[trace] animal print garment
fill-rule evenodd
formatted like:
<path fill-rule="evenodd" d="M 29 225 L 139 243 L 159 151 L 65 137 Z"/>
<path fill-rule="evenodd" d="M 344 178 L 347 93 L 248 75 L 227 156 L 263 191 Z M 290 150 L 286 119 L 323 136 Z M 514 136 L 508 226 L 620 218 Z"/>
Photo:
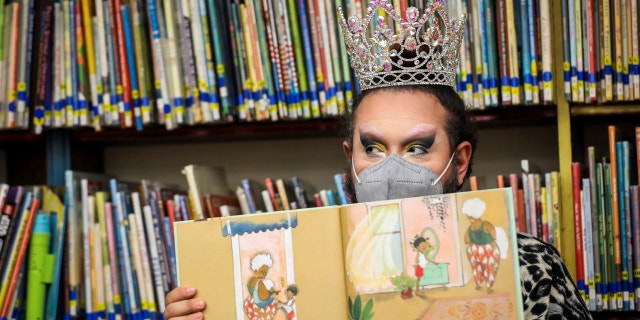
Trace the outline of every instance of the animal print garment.
<path fill-rule="evenodd" d="M 567 319 L 584 320 L 593 319 L 569 274 L 567 269 L 559 253 L 556 248 L 527 234 L 518 233 L 517 236 L 524 311 L 525 319 Z"/>

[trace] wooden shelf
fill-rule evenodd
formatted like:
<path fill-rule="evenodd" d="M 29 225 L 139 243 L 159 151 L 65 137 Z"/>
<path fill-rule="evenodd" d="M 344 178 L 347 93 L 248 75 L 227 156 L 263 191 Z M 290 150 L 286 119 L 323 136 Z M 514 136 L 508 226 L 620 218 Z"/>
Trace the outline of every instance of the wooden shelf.
<path fill-rule="evenodd" d="M 96 132 L 90 129 L 76 129 L 71 131 L 71 140 L 75 142 L 102 142 L 107 144 L 134 143 L 149 143 L 194 142 L 202 142 L 273 139 L 280 138 L 340 137 L 341 121 L 337 118 L 329 118 L 327 119 L 269 122 L 225 123 L 181 127 L 174 130 L 167 130 L 161 126 L 146 128 L 140 131 L 132 129 L 107 128 L 100 132 Z M 543 123 L 555 123 L 556 111 L 555 106 L 515 106 L 513 107 L 493 108 L 471 111 L 472 116 L 476 121 L 479 127 L 514 126 L 524 123 L 538 124 Z"/>
<path fill-rule="evenodd" d="M 43 141 L 44 139 L 43 135 L 39 135 L 31 132 L 27 130 L 2 130 L 0 133 L 0 145 L 6 145 L 18 143 Z"/>
<path fill-rule="evenodd" d="M 636 102 L 632 104 L 617 104 L 589 105 L 573 105 L 571 108 L 571 116 L 615 116 L 636 115 L 640 115 L 640 104 Z"/>
<path fill-rule="evenodd" d="M 107 144 L 136 143 L 160 143 L 183 142 L 203 142 L 243 140 L 255 140 L 283 138 L 338 137 L 340 122 L 337 118 L 330 119 L 290 121 L 268 122 L 226 123 L 179 127 L 172 131 L 160 126 L 153 127 L 138 131 L 134 129 L 107 128 L 100 132 L 89 129 L 79 129 L 71 131 L 71 140 L 75 142 L 102 142 Z"/>

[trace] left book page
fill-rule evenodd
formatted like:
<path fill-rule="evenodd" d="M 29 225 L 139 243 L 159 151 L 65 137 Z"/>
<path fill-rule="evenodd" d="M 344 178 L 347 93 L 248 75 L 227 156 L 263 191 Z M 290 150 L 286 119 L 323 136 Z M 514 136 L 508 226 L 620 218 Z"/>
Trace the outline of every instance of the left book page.
<path fill-rule="evenodd" d="M 218 319 L 313 319 L 322 314 L 324 319 L 343 319 L 348 312 L 344 276 L 340 216 L 340 207 L 323 207 L 319 208 L 195 221 L 177 222 L 174 226 L 179 286 L 192 285 L 197 286 L 197 297 L 206 300 L 205 318 Z"/>

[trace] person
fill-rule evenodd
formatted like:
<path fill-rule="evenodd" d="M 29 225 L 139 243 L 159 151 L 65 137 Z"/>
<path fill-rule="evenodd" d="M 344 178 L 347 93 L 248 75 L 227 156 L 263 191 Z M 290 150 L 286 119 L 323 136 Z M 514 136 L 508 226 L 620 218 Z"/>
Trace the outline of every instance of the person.
<path fill-rule="evenodd" d="M 251 260 L 251 269 L 254 273 L 249 279 L 247 283 L 247 289 L 250 295 L 245 299 L 244 306 L 245 315 L 252 320 L 271 319 L 276 311 L 277 305 L 276 297 L 280 291 L 275 289 L 275 285 L 273 281 L 267 278 L 268 272 L 273 265 L 273 261 L 270 254 L 265 252 L 259 252 Z"/>
<path fill-rule="evenodd" d="M 474 198 L 464 201 L 462 211 L 468 218 L 470 224 L 465 233 L 465 242 L 467 245 L 467 255 L 471 265 L 473 275 L 477 290 L 481 290 L 481 284 L 485 283 L 487 288 L 487 292 L 492 292 L 492 288 L 496 278 L 500 263 L 500 258 L 506 258 L 506 254 L 508 249 L 508 241 L 503 229 L 495 226 L 490 222 L 482 219 L 486 209 L 486 204 L 480 198 Z"/>
<path fill-rule="evenodd" d="M 395 38 L 382 31 L 375 37 L 364 36 L 366 27 L 358 18 L 350 17 L 347 23 L 342 16 L 341 25 L 351 63 L 362 90 L 351 104 L 351 112 L 345 115 L 343 149 L 347 158 L 345 188 L 352 202 L 361 202 L 422 196 L 459 191 L 472 172 L 472 162 L 477 142 L 477 131 L 464 103 L 456 91 L 455 77 L 459 63 L 458 52 L 464 30 L 464 19 L 456 20 L 447 18 L 441 1 L 432 1 L 432 11 L 440 15 L 441 26 L 449 29 L 439 33 L 440 28 L 425 28 L 431 35 L 423 37 L 416 36 L 416 26 L 427 21 L 410 8 L 406 12 L 407 23 L 400 24 L 408 29 Z M 517 236 L 524 314 L 526 319 L 592 319 L 557 250 L 552 246 L 520 232 Z M 178 287 L 167 295 L 166 318 L 190 315 L 197 319 L 206 305 L 199 299 L 194 299 L 195 287 Z M 388 0 L 369 2 L 372 12 L 382 8 L 390 18 L 401 19 L 391 8 Z M 374 47 L 369 53 L 360 48 Z M 367 42 L 376 39 L 374 44 Z"/>
<path fill-rule="evenodd" d="M 279 308 L 283 309 L 286 315 L 287 319 L 295 319 L 295 299 L 298 294 L 299 290 L 298 286 L 294 284 L 289 284 L 286 289 L 286 299 L 280 301 Z"/>
<path fill-rule="evenodd" d="M 411 244 L 413 248 L 416 253 L 414 264 L 414 274 L 416 278 L 416 287 L 415 289 L 416 295 L 422 295 L 420 284 L 421 279 L 424 275 L 424 269 L 427 263 L 427 259 L 425 255 L 425 251 L 427 248 L 427 243 L 425 238 L 421 236 L 416 236 Z"/>

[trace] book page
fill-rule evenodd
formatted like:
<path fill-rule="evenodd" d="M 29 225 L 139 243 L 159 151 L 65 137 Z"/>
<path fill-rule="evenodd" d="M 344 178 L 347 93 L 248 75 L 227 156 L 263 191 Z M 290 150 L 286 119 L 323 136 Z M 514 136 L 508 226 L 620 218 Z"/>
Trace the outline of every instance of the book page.
<path fill-rule="evenodd" d="M 343 272 L 343 259 L 339 207 L 319 208 L 251 215 L 246 215 L 197 221 L 176 222 L 175 229 L 176 253 L 179 285 L 193 285 L 197 287 L 197 297 L 206 300 L 205 319 L 318 319 L 318 314 L 327 319 L 344 319 L 347 313 L 346 294 Z"/>
<path fill-rule="evenodd" d="M 521 319 L 522 307 L 517 257 L 517 246 L 511 189 L 494 189 L 480 191 L 356 204 L 341 207 L 345 258 L 345 272 L 350 310 L 350 314 L 360 314 L 360 319 Z"/>

